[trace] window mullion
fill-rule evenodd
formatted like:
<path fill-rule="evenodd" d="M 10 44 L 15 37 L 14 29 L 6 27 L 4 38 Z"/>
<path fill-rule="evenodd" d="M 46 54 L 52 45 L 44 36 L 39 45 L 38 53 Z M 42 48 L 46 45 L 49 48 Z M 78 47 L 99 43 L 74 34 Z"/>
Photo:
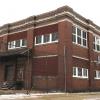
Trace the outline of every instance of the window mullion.
<path fill-rule="evenodd" d="M 87 70 L 87 78 L 88 76 L 88 68 Z"/>
<path fill-rule="evenodd" d="M 82 77 L 84 77 L 84 68 L 82 68 Z"/>
<path fill-rule="evenodd" d="M 20 39 L 20 47 L 22 47 L 22 39 Z"/>
<path fill-rule="evenodd" d="M 52 41 L 52 34 L 49 34 L 50 39 L 49 40 L 50 44 Z"/>
<path fill-rule="evenodd" d="M 76 75 L 78 78 L 78 67 L 76 67 Z"/>
<path fill-rule="evenodd" d="M 16 42 L 15 40 L 13 46 L 15 49 Z"/>
<path fill-rule="evenodd" d="M 41 38 L 41 42 L 43 45 L 44 41 L 43 43 L 44 39 L 44 35 L 42 35 Z"/>
<path fill-rule="evenodd" d="M 83 43 L 83 31 L 81 29 L 81 45 L 84 46 Z"/>

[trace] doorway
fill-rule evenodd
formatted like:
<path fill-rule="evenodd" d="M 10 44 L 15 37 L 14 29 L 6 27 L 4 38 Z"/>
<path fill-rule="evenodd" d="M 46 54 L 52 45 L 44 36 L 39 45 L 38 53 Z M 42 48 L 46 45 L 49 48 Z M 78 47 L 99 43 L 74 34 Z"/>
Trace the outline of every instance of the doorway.
<path fill-rule="evenodd" d="M 5 68 L 5 81 L 9 81 L 7 82 L 12 81 L 14 80 L 14 66 L 12 65 L 6 65 Z"/>

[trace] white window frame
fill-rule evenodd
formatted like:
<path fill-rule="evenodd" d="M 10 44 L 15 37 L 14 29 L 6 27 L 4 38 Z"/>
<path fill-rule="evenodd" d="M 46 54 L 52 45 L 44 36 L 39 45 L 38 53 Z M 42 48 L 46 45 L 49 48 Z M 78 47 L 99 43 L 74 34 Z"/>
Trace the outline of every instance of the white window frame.
<path fill-rule="evenodd" d="M 26 40 L 26 45 L 22 45 L 22 41 L 25 39 L 21 39 L 20 42 L 20 47 L 26 47 L 27 46 L 27 42 Z"/>
<path fill-rule="evenodd" d="M 19 40 L 20 42 L 20 46 L 18 47 L 16 47 L 16 41 L 15 39 L 15 44 L 14 48 L 20 48 L 21 46 L 21 40 Z"/>
<path fill-rule="evenodd" d="M 20 39 L 20 46 L 18 47 L 16 47 L 16 41 L 17 40 L 8 42 L 8 51 L 10 49 L 14 49 L 24 47 L 26 47 L 28 45 L 22 46 L 22 40 L 24 39 Z M 12 43 L 14 44 L 10 46 L 11 43 Z"/>
<path fill-rule="evenodd" d="M 15 47 L 15 41 L 12 41 L 8 42 L 8 49 L 14 49 Z"/>
<path fill-rule="evenodd" d="M 95 73 L 96 74 L 94 78 L 95 79 L 100 79 L 100 75 L 99 77 L 100 71 L 98 70 L 96 70 Z"/>
<path fill-rule="evenodd" d="M 99 45 L 100 47 L 100 41 L 97 41 L 97 39 L 100 39 L 100 36 L 96 35 L 94 35 L 94 39 L 93 43 L 95 48 L 94 49 L 93 47 L 94 51 L 100 52 L 100 50 L 97 49 L 97 45 Z"/>
<path fill-rule="evenodd" d="M 39 35 L 41 36 L 41 42 L 40 43 L 36 43 L 36 39 L 37 37 L 35 35 L 35 45 L 39 45 L 43 43 L 43 35 Z"/>
<path fill-rule="evenodd" d="M 54 41 L 52 41 L 52 34 L 54 33 L 50 33 L 49 36 L 49 41 L 48 42 L 44 42 L 44 35 L 41 35 L 41 43 L 36 43 L 36 35 L 35 38 L 35 45 L 40 45 L 53 43 L 58 42 L 58 39 Z M 58 34 L 57 31 L 56 33 Z"/>
<path fill-rule="evenodd" d="M 51 36 L 50 34 L 44 34 L 43 37 L 43 44 L 51 43 L 51 38 L 50 40 Z M 49 41 L 45 42 L 44 43 L 44 39 L 45 35 L 49 35 Z"/>
<path fill-rule="evenodd" d="M 82 75 L 84 78 L 88 78 L 88 69 L 84 68 L 82 68 Z M 84 72 L 85 70 L 87 75 L 84 75 Z"/>
<path fill-rule="evenodd" d="M 73 75 L 73 77 L 78 78 L 88 78 L 88 69 L 79 67 L 73 67 L 73 70 L 77 69 L 76 70 L 76 75 Z M 79 76 L 78 73 L 78 68 L 81 68 L 82 72 L 82 76 Z M 84 70 L 86 70 L 87 76 L 84 75 Z M 73 72 L 73 74 L 74 74 L 74 73 Z"/>
<path fill-rule="evenodd" d="M 50 34 L 51 36 L 51 41 L 54 42 L 58 42 L 58 38 L 54 41 L 52 41 L 52 36 L 53 34 L 57 34 L 58 35 L 58 32 L 55 32 Z M 59 36 L 57 36 L 57 37 L 58 37 Z"/>
<path fill-rule="evenodd" d="M 72 31 L 72 38 L 74 34 L 75 38 L 76 36 L 76 42 L 72 41 L 73 43 L 83 47 L 87 48 L 87 31 L 83 29 L 78 26 L 73 25 L 74 28 L 75 26 L 75 30 L 76 34 L 75 35 Z M 81 36 L 78 36 L 77 29 L 80 29 L 81 31 Z M 78 43 L 78 39 L 77 38 L 80 37 L 81 39 L 81 44 Z M 86 38 L 83 38 L 83 32 L 86 32 Z M 86 46 L 84 45 L 83 44 L 83 40 L 86 40 Z"/>

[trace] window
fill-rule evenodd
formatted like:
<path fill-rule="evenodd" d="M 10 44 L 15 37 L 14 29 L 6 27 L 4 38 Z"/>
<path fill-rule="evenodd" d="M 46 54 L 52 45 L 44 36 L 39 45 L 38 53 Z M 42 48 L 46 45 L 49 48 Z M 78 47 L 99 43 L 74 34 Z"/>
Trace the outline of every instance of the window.
<path fill-rule="evenodd" d="M 76 27 L 73 26 L 73 31 L 72 34 L 73 32 L 72 39 L 72 40 L 75 44 L 76 42 Z"/>
<path fill-rule="evenodd" d="M 77 67 L 73 67 L 73 77 L 86 78 L 88 78 L 88 69 L 84 68 Z"/>
<path fill-rule="evenodd" d="M 50 42 L 50 34 L 45 34 L 43 40 L 44 43 L 49 42 Z"/>
<path fill-rule="evenodd" d="M 58 33 L 54 33 L 50 34 L 52 35 L 52 41 L 57 41 L 58 39 Z"/>
<path fill-rule="evenodd" d="M 82 76 L 82 68 L 78 68 L 78 76 Z"/>
<path fill-rule="evenodd" d="M 27 46 L 27 41 L 24 39 L 20 40 L 22 41 L 21 46 Z"/>
<path fill-rule="evenodd" d="M 39 35 L 35 37 L 35 43 L 36 45 L 45 44 L 49 43 L 58 42 L 58 33 L 56 32 L 54 33 L 47 34 L 41 35 Z"/>
<path fill-rule="evenodd" d="M 23 47 L 23 46 L 26 47 L 27 43 L 27 41 L 23 39 L 19 39 L 21 40 L 17 40 L 9 42 L 8 43 L 8 49 L 11 49 Z"/>
<path fill-rule="evenodd" d="M 13 48 L 15 48 L 15 41 L 10 41 L 12 42 L 8 42 L 8 49 Z"/>
<path fill-rule="evenodd" d="M 73 76 L 77 76 L 77 68 L 75 67 L 73 67 Z"/>
<path fill-rule="evenodd" d="M 93 41 L 94 46 L 94 50 L 99 51 L 100 51 L 100 37 L 98 36 L 94 36 L 94 43 Z"/>
<path fill-rule="evenodd" d="M 37 37 L 36 35 L 36 44 L 38 44 L 42 43 L 42 35 L 38 35 Z"/>
<path fill-rule="evenodd" d="M 95 73 L 95 79 L 100 79 L 100 71 L 96 70 Z"/>
<path fill-rule="evenodd" d="M 87 34 L 84 30 L 82 36 L 83 34 L 82 39 L 82 41 L 84 46 L 87 46 Z"/>
<path fill-rule="evenodd" d="M 87 32 L 77 27 L 73 26 L 72 29 L 73 27 L 72 32 L 72 39 L 73 43 L 78 44 L 82 46 L 87 47 Z"/>
<path fill-rule="evenodd" d="M 83 68 L 83 75 L 84 77 L 88 77 L 88 69 Z"/>
<path fill-rule="evenodd" d="M 20 40 L 16 40 L 15 43 L 15 47 L 20 47 Z"/>

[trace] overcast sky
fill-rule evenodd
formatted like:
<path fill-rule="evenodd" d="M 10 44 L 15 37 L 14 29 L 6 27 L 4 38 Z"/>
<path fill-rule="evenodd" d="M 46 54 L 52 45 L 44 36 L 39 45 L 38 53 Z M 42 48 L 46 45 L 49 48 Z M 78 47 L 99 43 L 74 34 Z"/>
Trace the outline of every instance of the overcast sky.
<path fill-rule="evenodd" d="M 26 18 L 30 16 L 39 14 L 53 10 L 62 6 L 67 5 L 74 9 L 75 11 L 83 16 L 88 19 L 90 19 L 96 24 L 100 26 L 100 0 L 0 0 L 0 26 L 4 24 L 14 22 L 18 20 L 20 20 Z"/>

